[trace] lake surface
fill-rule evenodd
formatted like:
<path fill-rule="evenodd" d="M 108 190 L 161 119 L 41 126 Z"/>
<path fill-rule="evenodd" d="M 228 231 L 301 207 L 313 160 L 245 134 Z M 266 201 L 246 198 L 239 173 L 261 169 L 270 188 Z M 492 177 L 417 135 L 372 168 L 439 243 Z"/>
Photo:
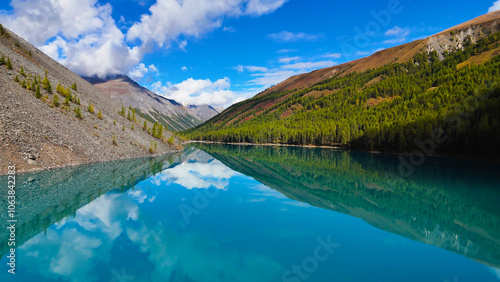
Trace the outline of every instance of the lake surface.
<path fill-rule="evenodd" d="M 375 154 L 328 149 L 215 145 L 199 144 L 175 155 L 91 165 L 44 172 L 17 175 L 16 275 L 8 274 L 8 229 L 0 230 L 2 258 L 0 281 L 332 281 L 500 281 L 500 166 L 498 162 L 428 156 L 418 161 L 391 154 Z M 7 226 L 7 198 L 3 196 L 0 204 L 4 207 L 0 220 Z M 0 177 L 2 187 L 7 187 L 7 178 Z"/>

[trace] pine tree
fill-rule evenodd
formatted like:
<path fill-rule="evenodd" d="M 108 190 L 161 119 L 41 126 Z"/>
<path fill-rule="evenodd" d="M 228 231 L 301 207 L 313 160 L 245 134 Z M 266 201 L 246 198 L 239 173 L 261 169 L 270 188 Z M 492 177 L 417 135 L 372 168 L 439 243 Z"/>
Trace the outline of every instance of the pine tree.
<path fill-rule="evenodd" d="M 6 63 L 5 58 L 5 57 L 3 54 L 1 58 L 0 56 L 0 65 L 4 65 Z"/>
<path fill-rule="evenodd" d="M 120 111 L 119 112 L 120 115 L 124 117 L 125 117 L 125 108 L 122 104 L 122 107 Z"/>
<path fill-rule="evenodd" d="M 52 92 L 51 84 L 47 76 L 47 70 L 45 73 L 45 76 L 43 80 L 42 79 L 43 88 L 46 89 L 49 94 L 53 93 Z"/>
<path fill-rule="evenodd" d="M 163 137 L 163 125 L 159 124 L 158 134 L 158 138 L 162 139 Z"/>
<path fill-rule="evenodd" d="M 64 96 L 64 89 L 60 83 L 58 83 L 56 87 L 56 92 Z"/>
<path fill-rule="evenodd" d="M 154 152 L 154 150 L 153 145 L 154 147 L 153 141 L 151 141 L 151 145 L 149 149 L 149 151 L 152 155 Z"/>
<path fill-rule="evenodd" d="M 40 85 L 37 85 L 36 88 L 35 96 L 38 100 L 39 99 L 42 97 L 40 90 Z"/>
<path fill-rule="evenodd" d="M 168 142 L 169 145 L 173 145 L 174 143 L 173 135 L 171 135 L 167 142 Z"/>
<path fill-rule="evenodd" d="M 75 109 L 75 114 L 77 118 L 81 119 L 82 117 L 82 115 L 81 110 L 79 106 L 78 105 Z"/>
<path fill-rule="evenodd" d="M 16 75 L 14 81 L 18 83 L 20 82 L 18 75 Z"/>
<path fill-rule="evenodd" d="M 69 106 L 70 104 L 70 99 L 69 98 L 71 97 L 67 96 L 66 95 L 64 105 Z"/>
<path fill-rule="evenodd" d="M 157 136 L 157 123 L 155 122 L 152 129 L 152 136 L 155 137 Z"/>
<path fill-rule="evenodd" d="M 74 82 L 71 86 L 71 88 L 75 91 L 77 91 L 77 84 L 75 83 Z"/>
<path fill-rule="evenodd" d="M 93 114 L 94 112 L 94 107 L 92 103 L 89 103 L 88 110 L 89 113 Z"/>
<path fill-rule="evenodd" d="M 20 69 L 20 74 L 25 77 L 26 77 L 26 74 L 22 65 Z"/>
<path fill-rule="evenodd" d="M 23 88 L 27 88 L 27 85 L 25 80 L 23 80 L 21 84 L 21 85 Z"/>
<path fill-rule="evenodd" d="M 7 56 L 7 60 L 6 65 L 7 69 L 12 70 L 13 68 L 12 63 L 9 56 L 8 58 Z"/>
<path fill-rule="evenodd" d="M 57 94 L 54 94 L 53 99 L 53 104 L 55 107 L 59 107 L 60 103 L 59 102 L 59 98 Z"/>
<path fill-rule="evenodd" d="M 143 130 L 146 130 L 147 128 L 147 122 L 145 119 L 143 126 Z"/>
<path fill-rule="evenodd" d="M 116 137 L 114 134 L 112 137 L 112 144 L 114 145 L 118 145 L 117 142 Z"/>
<path fill-rule="evenodd" d="M 36 91 L 36 83 L 33 81 L 31 85 L 31 89 L 32 91 Z"/>
<path fill-rule="evenodd" d="M 4 37 L 10 38 L 10 34 L 0 23 L 0 35 L 2 36 L 6 36 Z"/>
<path fill-rule="evenodd" d="M 103 119 L 102 112 L 99 108 L 99 111 L 97 116 L 99 119 Z"/>

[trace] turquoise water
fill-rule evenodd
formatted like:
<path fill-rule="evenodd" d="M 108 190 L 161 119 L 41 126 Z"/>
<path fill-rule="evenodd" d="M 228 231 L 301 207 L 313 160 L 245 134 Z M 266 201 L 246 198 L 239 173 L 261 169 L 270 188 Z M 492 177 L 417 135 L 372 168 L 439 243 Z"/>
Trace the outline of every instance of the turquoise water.
<path fill-rule="evenodd" d="M 453 158 L 426 157 L 424 162 L 416 166 L 410 175 L 400 173 L 401 160 L 398 155 L 374 154 L 323 149 L 207 145 L 188 148 L 181 154 L 151 159 L 142 159 L 85 166 L 17 176 L 17 194 L 16 275 L 7 273 L 7 229 L 0 231 L 2 258 L 0 281 L 382 281 L 500 281 L 500 165 L 494 162 Z M 0 219 L 6 223 L 6 213 Z"/>

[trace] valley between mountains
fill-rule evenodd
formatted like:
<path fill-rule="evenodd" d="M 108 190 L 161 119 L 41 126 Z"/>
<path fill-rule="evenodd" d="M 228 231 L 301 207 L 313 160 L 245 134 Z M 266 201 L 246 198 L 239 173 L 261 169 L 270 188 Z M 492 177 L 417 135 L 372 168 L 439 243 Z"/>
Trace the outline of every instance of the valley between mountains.
<path fill-rule="evenodd" d="M 233 105 L 225 110 L 205 105 L 200 106 L 184 105 L 156 94 L 141 86 L 125 75 L 115 75 L 104 79 L 96 77 L 81 77 L 55 61 L 2 25 L 0 32 L 0 158 L 3 173 L 7 172 L 7 166 L 15 164 L 19 171 L 41 170 L 79 164 L 163 154 L 182 149 L 181 143 L 187 139 L 231 143 L 263 143 L 322 146 L 338 146 L 351 149 L 408 152 L 423 148 L 432 153 L 500 157 L 500 70 L 500 11 L 487 14 L 424 39 L 380 51 L 368 57 L 292 77 L 246 100 Z"/>

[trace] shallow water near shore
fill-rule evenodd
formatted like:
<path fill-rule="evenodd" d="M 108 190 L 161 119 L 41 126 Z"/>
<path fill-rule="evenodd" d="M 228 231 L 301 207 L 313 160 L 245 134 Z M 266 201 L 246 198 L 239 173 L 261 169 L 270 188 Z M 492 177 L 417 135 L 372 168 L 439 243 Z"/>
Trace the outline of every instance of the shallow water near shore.
<path fill-rule="evenodd" d="M 499 162 L 440 157 L 428 157 L 410 173 L 401 175 L 401 160 L 395 154 L 376 154 L 319 148 L 244 146 L 214 144 L 194 144 L 181 153 L 160 157 L 89 165 L 44 172 L 19 174 L 16 183 L 16 275 L 8 274 L 9 232 L 5 227 L 0 232 L 2 259 L 0 281 L 338 281 L 500 281 L 500 166 Z M 4 208 L 0 219 L 7 227 L 7 177 L 0 177 L 4 196 L 0 203 Z"/>

